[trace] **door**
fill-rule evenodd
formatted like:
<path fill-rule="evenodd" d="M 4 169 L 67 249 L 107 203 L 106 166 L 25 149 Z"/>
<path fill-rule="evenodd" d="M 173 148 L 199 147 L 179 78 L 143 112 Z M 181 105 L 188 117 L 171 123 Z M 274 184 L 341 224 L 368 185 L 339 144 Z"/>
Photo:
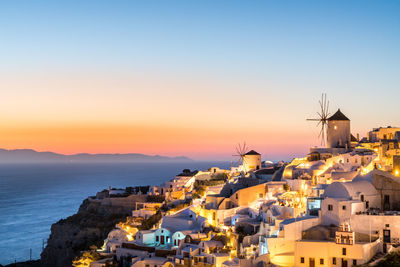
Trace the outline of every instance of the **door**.
<path fill-rule="evenodd" d="M 386 243 L 391 243 L 391 239 L 390 230 L 383 230 L 383 241 Z"/>
<path fill-rule="evenodd" d="M 309 267 L 315 267 L 315 259 L 313 258 L 309 258 Z"/>
<path fill-rule="evenodd" d="M 348 266 L 347 261 L 346 259 L 342 259 L 342 267 L 347 267 Z"/>
<path fill-rule="evenodd" d="M 385 211 L 390 210 L 390 196 L 388 195 L 384 195 L 384 206 L 383 208 Z"/>

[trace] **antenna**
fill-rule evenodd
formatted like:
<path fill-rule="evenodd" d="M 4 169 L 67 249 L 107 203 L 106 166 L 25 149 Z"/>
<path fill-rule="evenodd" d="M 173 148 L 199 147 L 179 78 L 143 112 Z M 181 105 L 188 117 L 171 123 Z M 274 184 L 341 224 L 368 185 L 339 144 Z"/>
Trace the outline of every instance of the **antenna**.
<path fill-rule="evenodd" d="M 321 129 L 319 134 L 319 138 L 321 138 L 321 144 L 322 146 L 326 146 L 326 132 L 329 114 L 329 101 L 327 101 L 327 97 L 325 93 L 323 93 L 322 96 L 321 100 L 319 100 L 319 104 L 321 109 L 320 112 L 316 112 L 319 118 L 310 119 L 307 119 L 307 121 L 316 121 L 318 122 L 316 126 L 319 127 L 320 125 Z"/>

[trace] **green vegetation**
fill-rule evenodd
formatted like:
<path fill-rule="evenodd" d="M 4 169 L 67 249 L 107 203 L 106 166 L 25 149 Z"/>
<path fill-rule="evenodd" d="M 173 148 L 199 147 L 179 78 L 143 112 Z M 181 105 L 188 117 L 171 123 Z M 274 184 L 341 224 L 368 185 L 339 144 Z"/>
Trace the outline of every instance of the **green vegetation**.
<path fill-rule="evenodd" d="M 155 213 L 155 214 L 151 216 L 147 219 L 143 220 L 142 224 L 137 228 L 140 230 L 148 230 L 150 229 L 161 220 L 162 216 L 161 212 L 160 210 Z"/>
<path fill-rule="evenodd" d="M 380 267 L 400 267 L 400 253 L 398 252 L 393 252 L 395 253 L 391 253 L 386 256 L 385 256 L 384 260 L 381 261 L 376 264 L 375 266 Z"/>
<path fill-rule="evenodd" d="M 211 181 L 219 180 L 224 181 L 224 182 L 228 180 L 229 177 L 228 176 L 226 173 L 214 173 L 216 174 L 212 174 L 211 179 Z"/>
<path fill-rule="evenodd" d="M 284 190 L 286 191 L 290 191 L 290 188 L 288 184 L 284 184 L 283 187 Z"/>
<path fill-rule="evenodd" d="M 146 202 L 151 202 L 160 203 L 164 202 L 165 198 L 165 196 L 163 195 L 148 195 L 146 198 Z"/>
<path fill-rule="evenodd" d="M 80 257 L 78 257 L 73 261 L 72 266 L 77 267 L 89 267 L 91 262 L 93 262 L 101 259 L 101 255 L 95 251 L 84 251 Z"/>

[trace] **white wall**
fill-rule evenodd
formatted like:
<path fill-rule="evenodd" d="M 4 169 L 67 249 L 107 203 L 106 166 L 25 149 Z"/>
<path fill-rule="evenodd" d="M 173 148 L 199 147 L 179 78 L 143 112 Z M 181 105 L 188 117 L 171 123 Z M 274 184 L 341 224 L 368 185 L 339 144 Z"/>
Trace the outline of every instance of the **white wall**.
<path fill-rule="evenodd" d="M 391 230 L 391 238 L 400 238 L 400 215 L 352 215 L 350 221 L 351 227 L 353 231 L 366 234 L 370 234 L 370 228 L 373 235 L 376 231 L 380 231 L 385 228 L 386 224 L 390 225 L 387 229 Z"/>
<path fill-rule="evenodd" d="M 315 266 L 337 266 L 341 266 L 341 259 L 343 258 L 348 260 L 348 266 L 352 266 L 353 262 L 353 258 L 357 260 L 357 264 L 361 264 L 366 262 L 374 256 L 379 249 L 378 242 L 349 245 L 336 244 L 335 242 L 329 241 L 309 241 L 303 240 L 295 243 L 295 266 L 308 266 L 310 257 L 315 259 Z M 346 248 L 346 255 L 342 255 L 342 248 Z M 332 259 L 334 256 L 336 259 L 336 265 L 332 264 L 333 260 Z M 301 257 L 304 257 L 305 261 L 302 265 L 301 261 Z M 320 259 L 324 259 L 324 264 L 322 265 L 320 263 Z"/>

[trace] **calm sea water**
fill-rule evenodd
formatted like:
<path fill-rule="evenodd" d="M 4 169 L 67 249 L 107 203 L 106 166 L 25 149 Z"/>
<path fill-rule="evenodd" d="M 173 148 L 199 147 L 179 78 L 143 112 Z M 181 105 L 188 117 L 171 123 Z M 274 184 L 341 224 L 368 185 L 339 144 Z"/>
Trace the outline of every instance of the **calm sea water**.
<path fill-rule="evenodd" d="M 111 186 L 124 188 L 128 186 L 145 185 L 157 185 L 172 178 L 184 168 L 197 169 L 206 169 L 213 166 L 217 166 L 227 168 L 230 163 L 191 162 L 185 163 L 95 164 L 16 164 L 0 165 L 0 264 L 7 264 L 15 261 L 24 261 L 29 259 L 32 248 L 32 259 L 39 259 L 42 248 L 42 241 L 49 237 L 51 224 L 52 224 L 75 213 L 85 198 Z"/>

